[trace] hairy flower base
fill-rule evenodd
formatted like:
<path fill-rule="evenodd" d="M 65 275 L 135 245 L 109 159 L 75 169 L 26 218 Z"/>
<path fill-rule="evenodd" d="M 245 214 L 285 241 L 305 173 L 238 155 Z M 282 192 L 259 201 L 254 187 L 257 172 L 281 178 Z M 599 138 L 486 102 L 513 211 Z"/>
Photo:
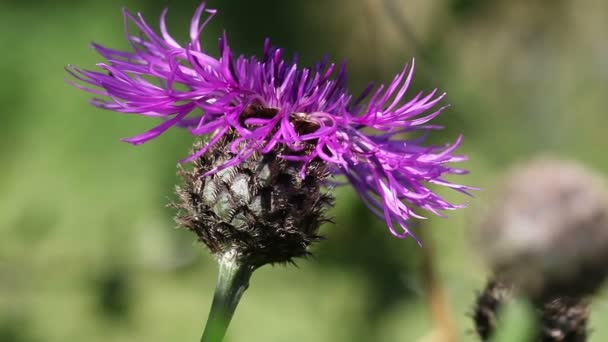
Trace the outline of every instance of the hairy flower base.
<path fill-rule="evenodd" d="M 178 224 L 196 233 L 204 244 L 217 256 L 235 252 L 239 261 L 258 267 L 264 264 L 290 262 L 293 258 L 307 255 L 309 245 L 321 239 L 318 233 L 319 226 L 326 221 L 325 211 L 333 201 L 331 195 L 321 191 L 321 186 L 328 176 L 326 166 L 320 161 L 313 161 L 307 165 L 305 180 L 299 177 L 299 163 L 283 160 L 276 156 L 277 150 L 267 154 L 257 153 L 244 162 L 209 176 L 204 176 L 208 171 L 233 156 L 226 148 L 237 135 L 232 133 L 218 142 L 219 147 L 201 156 L 194 161 L 194 167 L 189 170 L 180 169 L 180 173 L 184 180 L 183 186 L 177 188 L 179 201 L 173 205 L 180 210 L 176 218 Z"/>
<path fill-rule="evenodd" d="M 96 106 L 108 110 L 164 119 L 159 125 L 144 133 L 124 140 L 133 144 L 140 144 L 157 137 L 172 127 L 187 128 L 192 135 L 208 137 L 185 161 L 196 161 L 200 157 L 219 149 L 228 149 L 231 157 L 215 163 L 200 176 L 209 176 L 259 158 L 263 155 L 299 163 L 298 176 L 304 179 L 319 166 L 310 165 L 324 163 L 331 175 L 346 177 L 375 215 L 385 220 L 392 234 L 400 238 L 411 235 L 406 222 L 412 217 L 422 217 L 413 211 L 417 208 L 442 216 L 442 211 L 458 209 L 464 206 L 449 203 L 429 188 L 431 183 L 466 193 L 473 188 L 452 183 L 444 176 L 466 174 L 464 170 L 452 167 L 449 163 L 465 161 L 467 156 L 454 154 L 462 140 L 442 146 L 425 146 L 423 138 L 410 138 L 443 128 L 429 123 L 448 106 L 438 106 L 445 96 L 434 90 L 427 94 L 420 92 L 407 99 L 406 95 L 413 78 L 414 64 L 408 65 L 386 86 L 369 87 L 355 98 L 346 87 L 346 69 L 344 63 L 338 68 L 326 58 L 311 67 L 300 67 L 296 58 L 285 60 L 281 49 L 271 46 L 269 40 L 264 41 L 262 57 L 234 56 L 225 33 L 219 39 L 219 56 L 208 55 L 199 39 L 203 30 L 218 11 L 206 8 L 204 3 L 196 9 L 190 25 L 190 42 L 179 44 L 168 32 L 165 21 L 167 10 L 163 12 L 160 21 L 160 33 L 155 32 L 140 15 L 124 11 L 127 41 L 131 44 L 131 51 L 120 51 L 94 44 L 94 48 L 107 62 L 97 64 L 103 71 L 85 70 L 70 66 L 66 69 L 72 76 L 76 87 L 100 96 L 91 102 Z M 131 34 L 129 25 L 134 25 L 139 34 Z M 235 132 L 234 138 L 226 138 Z"/>

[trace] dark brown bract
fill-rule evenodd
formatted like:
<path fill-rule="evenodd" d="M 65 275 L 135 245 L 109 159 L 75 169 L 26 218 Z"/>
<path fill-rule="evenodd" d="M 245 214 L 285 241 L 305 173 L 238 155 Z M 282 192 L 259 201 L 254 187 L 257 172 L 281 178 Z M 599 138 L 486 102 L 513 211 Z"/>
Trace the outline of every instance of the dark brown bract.
<path fill-rule="evenodd" d="M 498 325 L 500 311 L 507 302 L 511 301 L 512 293 L 512 286 L 506 284 L 495 280 L 490 280 L 487 284 L 485 289 L 478 295 L 472 316 L 475 324 L 475 329 L 482 341 L 490 341 Z"/>
<path fill-rule="evenodd" d="M 588 334 L 587 323 L 590 313 L 588 303 L 584 300 L 564 297 L 556 299 L 544 305 L 540 321 L 541 328 L 539 341 L 544 342 L 583 342 L 587 341 Z"/>
<path fill-rule="evenodd" d="M 568 297 L 558 297 L 542 302 L 531 302 L 538 325 L 533 341 L 542 342 L 585 342 L 588 336 L 589 304 L 587 300 Z M 476 332 L 482 341 L 492 341 L 495 334 L 500 326 L 499 322 L 503 308 L 514 302 L 518 289 L 507 282 L 491 279 L 487 284 L 484 290 L 478 295 L 473 314 Z"/>

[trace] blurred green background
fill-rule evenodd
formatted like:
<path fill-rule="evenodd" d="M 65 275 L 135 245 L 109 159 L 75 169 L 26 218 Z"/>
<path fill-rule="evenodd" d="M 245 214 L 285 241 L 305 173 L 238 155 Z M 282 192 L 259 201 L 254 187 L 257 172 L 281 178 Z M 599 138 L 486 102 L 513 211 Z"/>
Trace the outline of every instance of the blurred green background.
<path fill-rule="evenodd" d="M 187 155 L 192 137 L 176 130 L 138 148 L 118 141 L 155 125 L 154 120 L 98 110 L 85 102 L 90 96 L 66 84 L 65 64 L 91 68 L 101 60 L 88 45 L 91 41 L 126 50 L 120 7 L 142 12 L 155 25 L 163 7 L 169 6 L 169 29 L 184 41 L 196 1 L 49 1 L 1 0 L 0 9 L 1 34 L 0 82 L 0 171 L 0 341 L 198 341 L 210 305 L 217 269 L 214 260 L 189 232 L 174 229 L 173 211 L 164 207 L 173 197 L 176 161 Z M 333 60 L 348 60 L 352 89 L 359 90 L 369 81 L 387 82 L 414 56 L 418 69 L 410 94 L 437 87 L 448 92 L 447 102 L 453 104 L 438 121 L 449 127 L 431 138 L 437 142 L 453 141 L 461 131 L 466 139 L 460 151 L 471 156 L 465 166 L 473 174 L 453 180 L 490 190 L 508 166 L 543 151 L 583 161 L 601 172 L 608 172 L 606 140 L 608 97 L 608 3 L 601 0 L 393 0 L 275 1 L 209 1 L 220 12 L 203 36 L 213 47 L 221 30 L 225 28 L 237 53 L 257 54 L 266 35 L 290 54 L 297 51 L 306 65 L 329 53 Z M 422 251 L 412 240 L 397 240 L 390 235 L 382 222 L 368 215 L 351 189 L 339 189 L 334 224 L 322 228 L 328 239 L 315 247 L 315 258 L 300 261 L 297 267 L 265 267 L 255 273 L 230 328 L 227 341 L 433 341 L 432 322 L 421 275 Z M 451 200 L 472 202 L 468 209 L 449 213 L 449 220 L 433 217 L 424 223 L 423 243 L 434 251 L 434 261 L 461 341 L 476 341 L 470 317 L 476 291 L 484 287 L 487 274 L 470 241 L 470 228 L 490 191 L 481 191 L 472 199 L 446 193 Z M 591 341 L 608 341 L 608 302 L 600 296 L 594 301 Z"/>

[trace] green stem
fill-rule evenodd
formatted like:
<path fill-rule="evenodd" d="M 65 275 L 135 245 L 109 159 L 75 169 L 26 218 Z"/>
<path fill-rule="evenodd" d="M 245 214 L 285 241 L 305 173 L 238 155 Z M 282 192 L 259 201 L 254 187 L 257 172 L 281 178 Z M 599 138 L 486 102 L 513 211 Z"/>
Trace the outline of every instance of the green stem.
<path fill-rule="evenodd" d="M 223 339 L 240 299 L 242 295 L 249 285 L 249 281 L 254 269 L 251 265 L 243 264 L 236 261 L 236 253 L 232 252 L 228 252 L 219 259 L 219 272 L 213 300 L 209 315 L 204 331 L 201 342 L 221 342 Z"/>

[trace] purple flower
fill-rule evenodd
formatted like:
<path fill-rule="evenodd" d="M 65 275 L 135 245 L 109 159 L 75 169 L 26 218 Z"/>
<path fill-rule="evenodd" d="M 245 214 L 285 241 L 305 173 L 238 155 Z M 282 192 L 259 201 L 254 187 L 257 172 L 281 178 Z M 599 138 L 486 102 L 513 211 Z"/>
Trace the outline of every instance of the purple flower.
<path fill-rule="evenodd" d="M 354 100 L 345 86 L 346 72 L 344 63 L 338 68 L 326 58 L 312 67 L 298 67 L 296 58 L 290 61 L 283 59 L 282 50 L 271 46 L 268 39 L 264 42 L 262 58 L 240 56 L 234 58 L 225 33 L 219 40 L 219 58 L 206 53 L 199 39 L 201 33 L 217 11 L 202 4 L 196 9 L 190 27 L 190 42 L 182 46 L 168 33 L 165 21 L 167 9 L 161 14 L 159 35 L 147 24 L 141 14 L 134 15 L 124 10 L 126 34 L 133 51 L 118 51 L 95 44 L 92 45 L 108 62 L 96 64 L 104 71 L 91 71 L 68 66 L 67 70 L 78 82 L 72 82 L 76 87 L 103 97 L 91 101 L 93 105 L 104 109 L 165 119 L 159 125 L 144 133 L 124 140 L 137 145 L 155 138 L 173 126 L 185 127 L 194 135 L 208 135 L 207 145 L 183 161 L 192 161 L 211 149 L 224 136 L 236 132 L 238 137 L 229 145 L 234 157 L 208 174 L 239 164 L 256 153 L 268 153 L 278 146 L 283 146 L 282 158 L 302 162 L 300 177 L 305 178 L 305 165 L 316 157 L 325 161 L 336 176 L 345 176 L 374 214 L 384 219 L 393 235 L 400 237 L 411 235 L 407 227 L 409 217 L 422 218 L 411 209 L 420 208 L 441 216 L 440 211 L 461 208 L 444 200 L 429 188 L 428 184 L 438 184 L 465 193 L 473 188 L 452 183 L 444 179 L 445 175 L 467 173 L 445 164 L 466 160 L 466 156 L 453 154 L 461 142 L 461 137 L 449 146 L 423 146 L 424 134 L 442 127 L 426 124 L 440 114 L 445 107 L 435 108 L 444 96 L 433 91 L 425 96 L 422 92 L 407 101 L 405 95 L 413 76 L 414 62 L 404 68 L 387 87 L 368 88 Z M 139 36 L 128 33 L 131 22 L 138 28 Z M 411 138 L 412 133 L 423 131 L 423 137 Z"/>

